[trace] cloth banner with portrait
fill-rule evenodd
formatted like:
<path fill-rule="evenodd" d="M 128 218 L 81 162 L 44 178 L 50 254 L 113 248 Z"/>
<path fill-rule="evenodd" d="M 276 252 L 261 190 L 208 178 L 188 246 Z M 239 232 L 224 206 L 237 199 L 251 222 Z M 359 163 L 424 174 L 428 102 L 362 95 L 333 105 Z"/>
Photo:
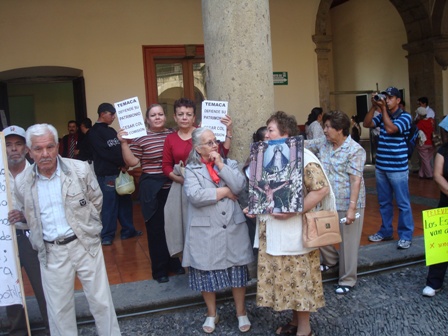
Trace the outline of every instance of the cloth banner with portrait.
<path fill-rule="evenodd" d="M 277 139 L 254 143 L 251 144 L 250 157 L 250 161 L 248 173 L 249 177 L 249 214 L 260 214 L 302 212 L 304 195 L 303 184 L 303 136 L 297 136 L 293 137 Z"/>

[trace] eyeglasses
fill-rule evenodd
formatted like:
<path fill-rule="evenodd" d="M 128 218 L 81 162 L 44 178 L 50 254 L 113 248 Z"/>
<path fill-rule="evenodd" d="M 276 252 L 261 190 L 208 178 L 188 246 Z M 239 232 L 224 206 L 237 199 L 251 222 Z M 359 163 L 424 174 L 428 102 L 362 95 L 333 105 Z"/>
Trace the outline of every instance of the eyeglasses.
<path fill-rule="evenodd" d="M 205 146 L 205 145 L 211 148 L 212 147 L 215 145 L 219 146 L 220 142 L 221 141 L 214 139 L 216 140 L 211 140 L 204 144 L 200 144 L 203 146 Z"/>

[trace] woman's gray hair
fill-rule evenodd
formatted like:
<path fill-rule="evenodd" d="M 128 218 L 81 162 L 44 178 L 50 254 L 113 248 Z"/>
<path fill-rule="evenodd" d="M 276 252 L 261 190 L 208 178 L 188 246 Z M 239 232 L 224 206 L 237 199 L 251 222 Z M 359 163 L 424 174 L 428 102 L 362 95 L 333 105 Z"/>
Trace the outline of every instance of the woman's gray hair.
<path fill-rule="evenodd" d="M 197 147 L 202 144 L 201 143 L 201 138 L 203 134 L 205 131 L 209 131 L 213 133 L 213 131 L 208 128 L 204 127 L 200 127 L 202 128 L 197 128 L 193 131 L 192 136 L 192 143 L 193 147 L 189 154 L 188 158 L 187 159 L 187 164 L 200 164 L 201 162 L 201 158 L 200 154 L 196 151 L 196 147 Z"/>
<path fill-rule="evenodd" d="M 36 124 L 29 127 L 28 128 L 26 132 L 26 141 L 27 147 L 31 149 L 32 143 L 32 138 L 35 137 L 43 136 L 49 133 L 53 135 L 55 143 L 58 144 L 58 133 L 54 126 L 47 124 L 43 123 L 45 124 Z"/>

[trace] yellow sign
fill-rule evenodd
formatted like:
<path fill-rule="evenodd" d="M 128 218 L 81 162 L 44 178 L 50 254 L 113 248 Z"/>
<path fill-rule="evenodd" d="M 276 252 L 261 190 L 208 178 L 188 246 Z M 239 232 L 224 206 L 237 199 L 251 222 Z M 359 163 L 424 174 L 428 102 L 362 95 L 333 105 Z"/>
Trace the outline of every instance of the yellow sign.
<path fill-rule="evenodd" d="M 426 263 L 427 266 L 448 261 L 448 207 L 422 211 L 424 232 Z"/>

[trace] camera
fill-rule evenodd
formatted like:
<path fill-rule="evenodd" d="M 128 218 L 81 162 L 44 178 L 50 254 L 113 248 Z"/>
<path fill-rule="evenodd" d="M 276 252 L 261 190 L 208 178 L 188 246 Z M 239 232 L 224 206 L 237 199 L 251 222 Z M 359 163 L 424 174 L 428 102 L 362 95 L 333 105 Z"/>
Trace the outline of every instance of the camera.
<path fill-rule="evenodd" d="M 373 99 L 376 101 L 384 100 L 386 99 L 386 95 L 384 94 L 380 94 L 382 93 L 374 95 Z"/>

